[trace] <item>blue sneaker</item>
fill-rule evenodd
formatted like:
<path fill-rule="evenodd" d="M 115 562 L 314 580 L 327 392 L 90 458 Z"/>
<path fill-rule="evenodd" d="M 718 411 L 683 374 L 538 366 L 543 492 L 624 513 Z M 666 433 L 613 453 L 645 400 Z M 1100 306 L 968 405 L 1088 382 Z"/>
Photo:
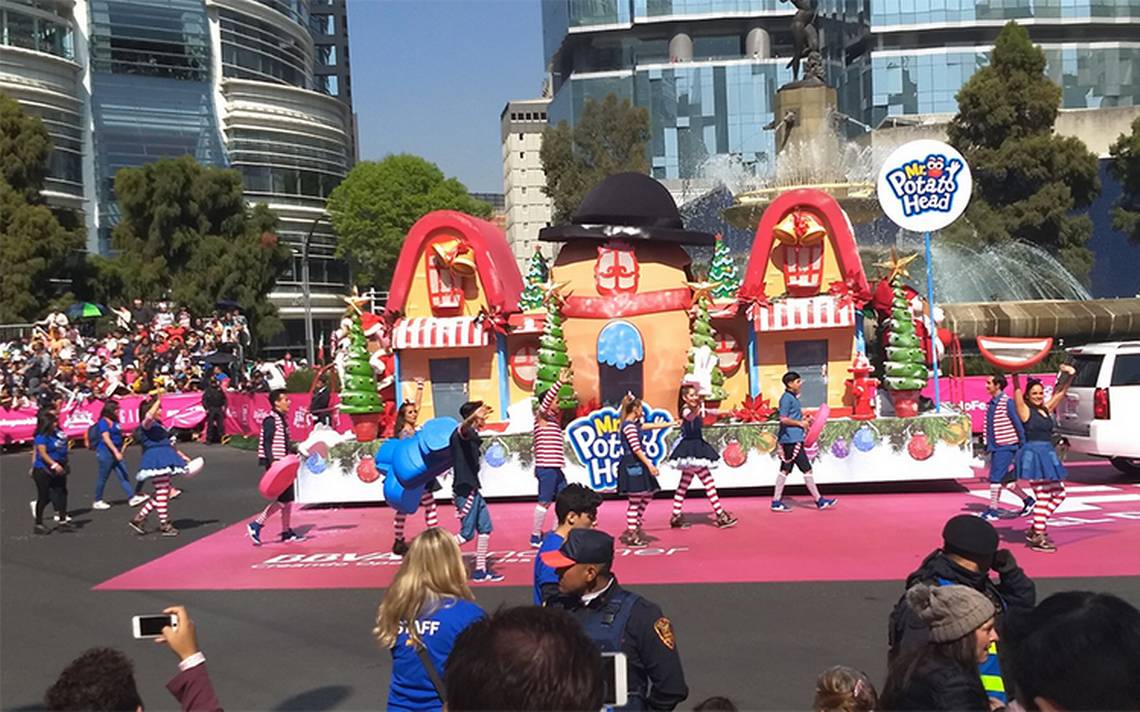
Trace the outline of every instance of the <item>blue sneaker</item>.
<path fill-rule="evenodd" d="M 1017 517 L 1024 517 L 1029 515 L 1032 511 L 1035 505 L 1036 501 L 1033 497 L 1026 497 L 1023 501 L 1023 508 L 1018 513 Z"/>
<path fill-rule="evenodd" d="M 530 538 L 530 547 L 537 549 L 541 547 L 542 539 L 541 535 L 536 534 L 532 534 Z"/>
<path fill-rule="evenodd" d="M 254 546 L 260 546 L 262 542 L 260 536 L 262 525 L 254 521 L 247 524 L 247 533 Z"/>
<path fill-rule="evenodd" d="M 303 535 L 298 533 L 291 529 L 282 532 L 280 536 L 280 541 L 283 543 L 288 543 L 304 541 L 307 538 Z"/>
<path fill-rule="evenodd" d="M 782 502 L 781 500 L 773 500 L 769 509 L 773 512 L 788 512 L 792 511 L 790 507 Z"/>
<path fill-rule="evenodd" d="M 816 503 L 817 509 L 824 510 L 832 508 L 836 506 L 837 500 L 833 498 L 827 498 L 821 497 Z"/>
<path fill-rule="evenodd" d="M 978 516 L 986 521 L 995 521 L 1001 519 L 1001 514 L 998 510 L 991 508 L 987 508 Z"/>
<path fill-rule="evenodd" d="M 474 570 L 472 577 L 472 583 L 489 583 L 504 581 L 504 576 L 495 572 L 488 570 Z"/>

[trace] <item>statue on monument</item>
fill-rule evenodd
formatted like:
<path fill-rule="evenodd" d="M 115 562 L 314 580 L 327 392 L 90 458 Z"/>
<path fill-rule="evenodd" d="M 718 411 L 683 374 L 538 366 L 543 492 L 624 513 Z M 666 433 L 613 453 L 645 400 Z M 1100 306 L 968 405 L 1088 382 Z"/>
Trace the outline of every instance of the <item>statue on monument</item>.
<path fill-rule="evenodd" d="M 818 0 L 780 0 L 784 2 L 791 2 L 797 9 L 791 24 L 794 46 L 792 58 L 788 65 L 793 70 L 793 85 L 824 84 L 824 71 L 818 33 L 814 25 L 817 13 Z M 800 79 L 800 61 L 804 61 L 803 79 Z"/>

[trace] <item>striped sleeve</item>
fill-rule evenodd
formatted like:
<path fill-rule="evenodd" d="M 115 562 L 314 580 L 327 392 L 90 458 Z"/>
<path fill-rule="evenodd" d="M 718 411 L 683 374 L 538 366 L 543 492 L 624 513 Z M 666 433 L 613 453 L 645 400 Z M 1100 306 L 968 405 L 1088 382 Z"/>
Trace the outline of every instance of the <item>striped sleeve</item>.
<path fill-rule="evenodd" d="M 630 448 L 635 453 L 642 453 L 643 451 L 641 444 L 640 429 L 635 421 L 630 420 L 625 422 L 622 428 L 622 434 Z"/>
<path fill-rule="evenodd" d="M 558 397 L 558 393 L 564 383 L 558 378 L 543 396 L 540 405 L 540 410 L 544 415 L 551 416 L 556 414 L 557 410 L 556 406 Z"/>

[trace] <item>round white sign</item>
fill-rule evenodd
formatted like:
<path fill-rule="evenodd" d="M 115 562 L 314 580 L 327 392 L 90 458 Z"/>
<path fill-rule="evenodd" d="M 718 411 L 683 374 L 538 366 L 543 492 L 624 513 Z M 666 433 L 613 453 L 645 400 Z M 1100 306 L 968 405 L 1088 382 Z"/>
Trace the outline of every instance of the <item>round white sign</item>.
<path fill-rule="evenodd" d="M 972 193 L 972 176 L 968 165 L 962 155 L 950 145 L 939 141 L 923 139 L 906 143 L 892 152 L 880 169 L 877 184 L 877 192 L 879 203 L 887 217 L 901 228 L 916 232 L 936 231 L 950 225 L 965 211 Z"/>

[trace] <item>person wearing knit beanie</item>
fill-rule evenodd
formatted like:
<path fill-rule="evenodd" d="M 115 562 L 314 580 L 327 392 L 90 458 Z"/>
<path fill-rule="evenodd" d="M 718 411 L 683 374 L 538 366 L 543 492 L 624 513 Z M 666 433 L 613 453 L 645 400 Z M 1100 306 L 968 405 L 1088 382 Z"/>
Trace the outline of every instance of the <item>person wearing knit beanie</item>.
<path fill-rule="evenodd" d="M 880 700 L 879 710 L 975 710 L 987 712 L 991 709 L 991 702 L 979 676 L 978 665 L 987 658 L 989 648 L 998 638 L 994 628 L 995 606 L 986 595 L 968 586 L 956 585 L 934 586 L 920 583 L 913 586 L 906 593 L 907 603 L 930 630 L 928 642 L 922 647 L 903 654 L 892 660 Z"/>

